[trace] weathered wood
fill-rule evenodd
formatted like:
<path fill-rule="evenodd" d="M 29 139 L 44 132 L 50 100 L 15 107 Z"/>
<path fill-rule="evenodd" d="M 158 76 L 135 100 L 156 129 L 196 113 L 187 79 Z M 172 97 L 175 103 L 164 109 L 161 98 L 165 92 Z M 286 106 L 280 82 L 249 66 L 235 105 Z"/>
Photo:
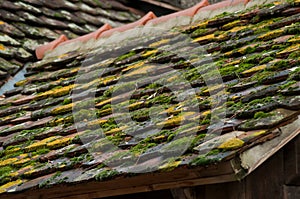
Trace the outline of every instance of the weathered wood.
<path fill-rule="evenodd" d="M 300 187 L 300 136 L 297 136 L 294 140 L 285 147 L 284 153 L 285 173 L 285 184 L 290 185 L 299 185 Z"/>
<path fill-rule="evenodd" d="M 284 186 L 284 199 L 299 199 L 300 197 L 300 186 Z"/>
<path fill-rule="evenodd" d="M 46 189 L 28 190 L 21 193 L 12 195 L 8 193 L 1 195 L 1 199 L 8 199 L 12 197 L 15 199 L 19 199 L 24 197 L 24 195 L 28 195 L 45 199 L 52 198 L 66 198 L 70 199 L 85 198 L 98 198 L 135 193 L 148 192 L 158 190 L 171 189 L 184 187 L 188 187 L 206 184 L 220 183 L 234 181 L 236 180 L 233 170 L 229 162 L 225 162 L 217 165 L 212 165 L 209 167 L 204 167 L 192 169 L 182 168 L 178 168 L 171 172 L 150 173 L 131 177 L 119 177 L 113 180 L 102 182 L 95 182 L 95 181 L 72 185 L 66 185 L 62 184 Z"/>
<path fill-rule="evenodd" d="M 195 188 L 189 187 L 190 188 L 185 188 L 171 189 L 171 192 L 173 196 L 173 199 L 197 199 L 197 197 Z"/>
<path fill-rule="evenodd" d="M 198 189 L 197 194 L 198 198 L 205 199 L 214 199 L 218 198 L 235 199 L 245 199 L 245 183 L 241 182 L 233 182 L 229 183 L 226 183 L 209 185 L 203 186 L 203 188 L 202 189 Z"/>
<path fill-rule="evenodd" d="M 278 152 L 251 174 L 244 180 L 245 184 L 246 194 L 245 199 L 259 198 L 270 199 L 279 198 L 283 198 L 284 171 L 283 154 L 283 150 L 281 150 Z"/>

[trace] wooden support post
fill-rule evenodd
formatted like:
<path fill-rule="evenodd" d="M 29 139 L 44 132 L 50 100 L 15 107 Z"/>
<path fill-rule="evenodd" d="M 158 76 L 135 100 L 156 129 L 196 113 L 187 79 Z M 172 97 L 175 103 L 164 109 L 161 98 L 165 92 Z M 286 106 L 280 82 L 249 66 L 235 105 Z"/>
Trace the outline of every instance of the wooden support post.
<path fill-rule="evenodd" d="M 194 199 L 198 198 L 196 196 L 196 192 L 195 188 L 180 188 L 176 189 L 171 189 L 171 193 L 172 193 L 174 199 Z"/>

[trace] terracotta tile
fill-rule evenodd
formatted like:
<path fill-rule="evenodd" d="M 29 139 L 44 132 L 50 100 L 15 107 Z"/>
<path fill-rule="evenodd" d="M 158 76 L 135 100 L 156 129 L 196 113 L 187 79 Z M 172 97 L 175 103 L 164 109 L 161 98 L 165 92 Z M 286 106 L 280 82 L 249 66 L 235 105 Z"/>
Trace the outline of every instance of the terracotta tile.
<path fill-rule="evenodd" d="M 36 49 L 36 55 L 38 59 L 42 59 L 47 51 L 52 50 L 60 43 L 64 42 L 64 41 L 68 40 L 66 36 L 62 35 L 56 40 L 55 40 L 48 44 L 41 46 Z"/>
<path fill-rule="evenodd" d="M 109 37 L 111 35 L 116 32 L 123 32 L 127 30 L 132 29 L 136 27 L 144 25 L 150 20 L 154 18 L 156 18 L 157 17 L 153 14 L 155 13 L 150 12 L 148 13 L 144 16 L 144 17 L 137 21 L 126 25 L 106 31 L 101 34 L 100 35 L 101 38 L 105 37 Z"/>
<path fill-rule="evenodd" d="M 147 23 L 152 23 L 153 25 L 162 23 L 167 21 L 171 19 L 178 18 L 176 17 L 188 16 L 192 17 L 193 16 L 202 8 L 210 4 L 209 3 L 207 0 L 202 0 L 200 3 L 191 8 L 181 11 L 167 15 L 157 18 L 151 20 Z"/>

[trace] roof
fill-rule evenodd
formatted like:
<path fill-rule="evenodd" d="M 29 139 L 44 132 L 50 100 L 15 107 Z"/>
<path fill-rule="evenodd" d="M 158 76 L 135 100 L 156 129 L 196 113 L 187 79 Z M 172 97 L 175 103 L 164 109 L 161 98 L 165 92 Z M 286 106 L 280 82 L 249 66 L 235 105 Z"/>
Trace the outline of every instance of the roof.
<path fill-rule="evenodd" d="M 4 84 L 7 79 L 21 69 L 25 63 L 36 60 L 34 52 L 37 46 L 47 43 L 63 34 L 70 39 L 83 35 L 96 30 L 104 24 L 109 24 L 113 27 L 120 26 L 138 19 L 141 13 L 137 10 L 116 1 L 96 1 L 90 0 L 78 1 L 58 0 L 54 2 L 50 0 L 40 1 L 42 0 L 32 0 L 12 1 L 0 0 L 0 58 L 1 62 L 0 71 L 0 87 Z"/>
<path fill-rule="evenodd" d="M 206 6 L 206 1 L 200 2 L 201 8 L 185 10 L 167 17 L 147 19 L 142 23 L 135 23 L 100 36 L 83 42 L 80 39 L 70 43 L 60 42 L 58 46 L 45 52 L 43 59 L 28 66 L 25 80 L 18 82 L 15 89 L 7 92 L 5 98 L 0 101 L 0 134 L 1 152 L 0 173 L 2 198 L 22 198 L 25 194 L 48 198 L 71 198 L 86 197 L 93 198 L 137 192 L 232 181 L 244 178 L 288 142 L 300 133 L 299 62 L 299 0 L 285 2 L 261 1 L 229 1 Z"/>

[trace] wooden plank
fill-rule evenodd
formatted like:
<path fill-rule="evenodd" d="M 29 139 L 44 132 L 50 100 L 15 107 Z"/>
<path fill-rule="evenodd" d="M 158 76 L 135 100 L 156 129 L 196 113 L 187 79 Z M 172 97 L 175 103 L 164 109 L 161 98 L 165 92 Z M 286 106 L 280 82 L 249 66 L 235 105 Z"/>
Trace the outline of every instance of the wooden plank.
<path fill-rule="evenodd" d="M 284 153 L 285 173 L 285 184 L 290 185 L 299 185 L 300 187 L 300 136 L 297 136 L 294 140 L 285 147 Z"/>
<path fill-rule="evenodd" d="M 61 184 L 47 189 L 27 190 L 22 193 L 12 195 L 10 194 L 5 194 L 1 195 L 1 199 L 10 198 L 18 199 L 23 197 L 24 195 L 37 196 L 43 198 L 66 198 L 70 199 L 85 198 L 97 198 L 120 195 L 135 193 L 146 192 L 157 190 L 195 186 L 205 184 L 219 183 L 223 182 L 234 181 L 235 177 L 233 170 L 229 162 L 225 162 L 218 165 L 213 165 L 207 168 L 204 167 L 191 169 L 181 168 L 176 169 L 171 172 L 161 172 L 144 174 L 132 177 L 119 177 L 113 180 L 102 182 L 97 182 L 95 181 L 78 184 L 68 185 Z"/>
<path fill-rule="evenodd" d="M 283 154 L 283 150 L 279 151 L 256 170 L 245 178 L 245 182 L 246 198 L 261 198 L 268 199 L 279 198 L 283 198 L 284 171 Z"/>
<path fill-rule="evenodd" d="M 230 183 L 215 184 L 202 186 L 202 187 L 198 192 L 197 190 L 198 198 L 205 199 L 227 198 L 234 199 L 245 199 L 245 183 L 243 182 L 228 182 Z"/>
<path fill-rule="evenodd" d="M 284 186 L 284 199 L 299 199 L 300 197 L 300 186 Z"/>

